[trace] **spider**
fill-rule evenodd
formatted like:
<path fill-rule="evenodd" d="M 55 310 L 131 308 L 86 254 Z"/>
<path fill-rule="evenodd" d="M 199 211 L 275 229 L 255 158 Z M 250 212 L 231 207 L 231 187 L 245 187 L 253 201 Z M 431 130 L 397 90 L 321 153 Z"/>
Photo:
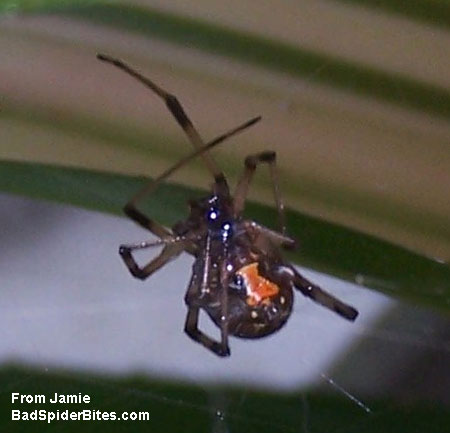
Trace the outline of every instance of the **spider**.
<path fill-rule="evenodd" d="M 132 275 L 143 280 L 185 251 L 194 257 L 192 274 L 185 297 L 188 311 L 184 329 L 188 336 L 222 358 L 230 355 L 229 336 L 251 339 L 261 338 L 277 331 L 284 325 L 291 314 L 294 289 L 348 320 L 354 321 L 358 314 L 357 310 L 336 298 L 305 278 L 289 263 L 282 257 L 282 250 L 295 247 L 295 241 L 286 234 L 284 207 L 279 193 L 275 152 L 267 151 L 246 157 L 243 173 L 232 194 L 225 177 L 208 151 L 215 146 L 259 121 L 259 116 L 205 144 L 175 96 L 167 92 L 120 60 L 103 54 L 97 54 L 98 59 L 111 64 L 137 79 L 160 97 L 185 133 L 195 150 L 137 192 L 124 207 L 124 214 L 159 238 L 156 242 L 145 242 L 120 246 L 119 253 Z M 210 193 L 204 198 L 189 201 L 190 213 L 186 219 L 177 223 L 170 229 L 149 218 L 137 208 L 137 203 L 156 189 L 158 185 L 176 170 L 197 156 L 201 156 L 214 180 Z M 275 203 L 278 215 L 279 231 L 275 231 L 242 217 L 247 194 L 254 172 L 260 164 L 267 164 L 270 171 Z M 143 267 L 139 266 L 132 255 L 133 251 L 158 245 L 163 247 L 160 254 Z M 198 325 L 200 310 L 205 311 L 220 331 L 221 339 L 217 341 L 200 330 Z"/>

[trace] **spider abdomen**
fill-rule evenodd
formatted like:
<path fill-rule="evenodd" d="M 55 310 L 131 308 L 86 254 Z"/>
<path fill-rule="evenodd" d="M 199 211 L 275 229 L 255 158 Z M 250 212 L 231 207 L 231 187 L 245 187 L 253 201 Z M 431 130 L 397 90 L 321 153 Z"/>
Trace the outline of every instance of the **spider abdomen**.
<path fill-rule="evenodd" d="M 293 291 L 291 285 L 287 280 L 276 275 L 270 277 L 260 275 L 258 271 L 258 262 L 253 262 L 238 269 L 234 275 L 234 280 L 228 290 L 228 333 L 237 337 L 250 339 L 264 337 L 277 331 L 285 324 L 291 313 L 293 301 Z M 221 309 L 208 305 L 204 308 L 216 325 L 220 327 Z"/>

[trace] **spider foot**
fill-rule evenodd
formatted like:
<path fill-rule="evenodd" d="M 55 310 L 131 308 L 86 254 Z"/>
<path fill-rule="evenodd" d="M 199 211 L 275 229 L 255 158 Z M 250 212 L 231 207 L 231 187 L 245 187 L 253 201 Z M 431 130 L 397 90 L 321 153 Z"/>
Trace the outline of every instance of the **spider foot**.
<path fill-rule="evenodd" d="M 217 355 L 221 357 L 226 357 L 230 356 L 231 352 L 227 344 L 217 342 L 212 339 L 196 328 L 193 329 L 186 326 L 185 330 L 186 334 L 195 341 L 199 343 L 206 348 L 210 350 Z"/>
<path fill-rule="evenodd" d="M 230 350 L 228 346 L 225 346 L 225 347 L 218 343 L 215 343 L 213 348 L 212 346 L 211 349 L 215 354 L 216 354 L 221 357 L 227 357 L 231 355 L 231 354 Z"/>

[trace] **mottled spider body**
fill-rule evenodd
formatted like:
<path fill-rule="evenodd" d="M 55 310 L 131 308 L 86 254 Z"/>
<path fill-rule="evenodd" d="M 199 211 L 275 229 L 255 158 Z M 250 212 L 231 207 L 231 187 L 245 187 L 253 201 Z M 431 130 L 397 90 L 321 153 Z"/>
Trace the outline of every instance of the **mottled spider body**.
<path fill-rule="evenodd" d="M 276 247 L 272 245 L 270 250 L 261 242 L 270 242 L 262 233 L 263 228 L 234 214 L 229 206 L 222 206 L 222 197 L 214 195 L 194 205 L 186 225 L 191 229 L 195 220 L 200 224 L 195 228 L 199 233 L 192 272 L 192 277 L 185 300 L 189 308 L 195 307 L 205 310 L 215 324 L 220 328 L 224 316 L 228 324 L 228 334 L 242 338 L 259 338 L 272 333 L 279 329 L 287 320 L 292 310 L 293 294 L 291 281 L 294 274 L 290 268 L 284 265 Z M 222 310 L 222 286 L 227 284 L 227 311 Z M 178 230 L 183 223 L 175 226 L 174 231 L 182 237 L 190 232 Z M 230 203 L 230 198 L 223 198 L 224 203 Z"/>
<path fill-rule="evenodd" d="M 355 320 L 358 313 L 354 308 L 342 302 L 301 276 L 292 265 L 285 261 L 281 253 L 283 249 L 292 248 L 296 243 L 286 235 L 284 211 L 278 188 L 275 152 L 268 151 L 248 156 L 245 160 L 244 172 L 232 194 L 225 177 L 215 163 L 208 150 L 235 134 L 256 123 L 260 118 L 253 119 L 205 144 L 176 98 L 119 60 L 103 55 L 98 55 L 98 59 L 111 63 L 136 78 L 163 99 L 167 106 L 194 146 L 195 151 L 181 160 L 143 188 L 129 201 L 124 210 L 129 217 L 158 237 L 159 241 L 120 246 L 119 252 L 133 276 L 140 279 L 145 279 L 184 251 L 194 257 L 192 275 L 185 298 L 188 311 L 185 326 L 186 333 L 193 339 L 220 356 L 230 355 L 228 340 L 229 335 L 244 338 L 260 338 L 279 330 L 286 322 L 292 311 L 294 289 L 349 320 Z M 176 170 L 197 156 L 201 156 L 214 179 L 211 192 L 207 197 L 189 202 L 190 212 L 187 218 L 179 222 L 169 229 L 144 215 L 136 206 L 143 197 L 153 192 L 156 187 Z M 275 202 L 278 213 L 279 231 L 274 231 L 242 217 L 248 189 L 258 164 L 267 164 L 271 175 Z M 217 341 L 201 331 L 198 326 L 200 310 L 205 311 L 220 330 L 221 338 Z M 163 246 L 161 253 L 149 263 L 141 268 L 131 253 L 136 250 L 156 246 Z"/>

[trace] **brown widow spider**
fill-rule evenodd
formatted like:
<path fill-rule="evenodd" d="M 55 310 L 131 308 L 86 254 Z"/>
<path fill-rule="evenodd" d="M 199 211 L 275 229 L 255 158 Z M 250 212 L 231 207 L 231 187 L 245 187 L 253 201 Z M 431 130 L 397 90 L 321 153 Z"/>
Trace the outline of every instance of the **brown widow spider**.
<path fill-rule="evenodd" d="M 159 238 L 156 242 L 147 242 L 120 246 L 119 253 L 133 276 L 143 280 L 185 251 L 194 257 L 193 273 L 184 299 L 188 309 L 184 331 L 193 339 L 219 356 L 230 356 L 228 341 L 229 335 L 247 339 L 264 337 L 280 329 L 286 322 L 292 311 L 294 289 L 348 320 L 354 321 L 358 314 L 357 310 L 337 299 L 306 279 L 289 263 L 282 258 L 281 249 L 294 248 L 295 241 L 286 235 L 284 211 L 278 188 L 276 169 L 276 154 L 270 150 L 246 157 L 244 171 L 232 195 L 225 177 L 208 151 L 219 143 L 259 121 L 259 116 L 205 144 L 175 96 L 167 92 L 120 60 L 98 53 L 98 59 L 112 64 L 137 79 L 164 100 L 168 108 L 193 145 L 195 150 L 141 189 L 123 208 L 126 215 Z M 137 203 L 155 190 L 158 185 L 176 170 L 197 156 L 201 156 L 214 179 L 210 194 L 201 199 L 189 201 L 190 213 L 186 219 L 177 223 L 170 229 L 150 219 L 136 208 Z M 242 217 L 246 196 L 255 170 L 261 162 L 269 165 L 280 230 L 277 232 Z M 218 342 L 198 329 L 199 313 L 202 308 L 220 330 L 221 338 Z M 162 252 L 147 265 L 140 267 L 132 256 L 132 251 L 162 245 Z"/>

